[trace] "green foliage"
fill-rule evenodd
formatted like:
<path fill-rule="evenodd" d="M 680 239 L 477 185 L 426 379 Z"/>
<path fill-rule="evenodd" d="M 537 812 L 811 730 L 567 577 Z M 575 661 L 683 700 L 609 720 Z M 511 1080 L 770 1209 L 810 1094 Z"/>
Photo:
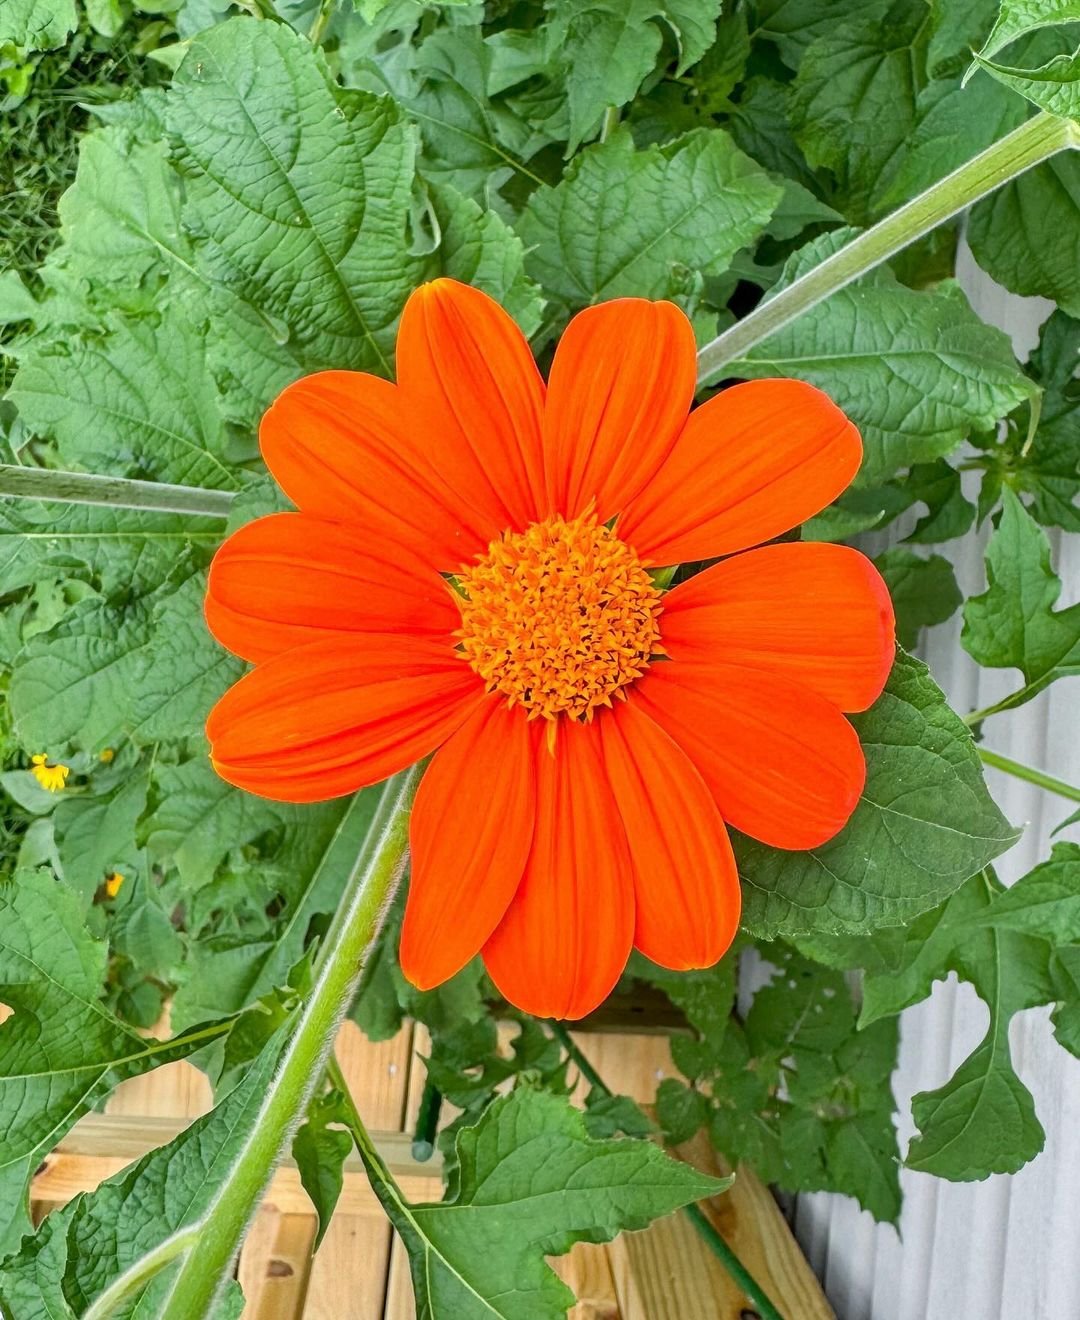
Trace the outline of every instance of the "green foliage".
<path fill-rule="evenodd" d="M 460 1129 L 457 1138 L 457 1174 L 449 1199 L 441 1204 L 408 1204 L 372 1152 L 361 1150 L 375 1189 L 408 1250 L 419 1315 L 467 1320 L 496 1314 L 528 1320 L 557 1320 L 574 1297 L 544 1262 L 544 1256 L 565 1254 L 576 1241 L 604 1242 L 623 1229 L 640 1228 L 658 1216 L 726 1189 L 730 1180 L 718 1180 L 671 1160 L 650 1143 L 631 1139 L 590 1140 L 581 1113 L 560 1098 L 520 1085 L 510 1095 L 493 1101 L 476 1126 Z"/>
<path fill-rule="evenodd" d="M 396 320 L 413 287 L 441 273 L 478 284 L 510 309 L 543 357 L 574 311 L 611 296 L 674 298 L 704 341 L 1026 119 L 1029 102 L 1076 112 L 1075 3 L 770 0 L 734 7 L 711 0 L 518 0 L 502 3 L 276 4 L 263 22 L 222 1 L 187 0 L 145 17 L 122 1 L 0 0 L 0 323 L 9 400 L 0 406 L 0 461 L 206 486 L 235 496 L 229 528 L 278 506 L 257 456 L 257 420 L 276 392 L 303 373 L 330 367 L 392 373 Z M 238 793 L 213 774 L 201 730 L 207 709 L 241 668 L 208 637 L 200 612 L 208 560 L 225 532 L 224 520 L 0 499 L 0 784 L 8 798 L 0 841 L 0 1000 L 16 1010 L 3 1030 L 5 1248 L 18 1245 L 27 1176 L 66 1128 L 124 1077 L 194 1050 L 224 1098 L 177 1142 L 48 1220 L 0 1270 L 0 1304 L 15 1317 L 74 1316 L 146 1251 L 199 1218 L 252 1119 L 355 860 L 370 832 L 373 798 L 293 808 Z M 1058 1040 L 1080 1053 L 1080 860 L 1068 846 L 1006 893 L 983 870 L 1016 836 L 986 794 L 972 737 L 920 665 L 902 656 L 880 702 L 853 720 L 867 752 L 867 791 L 846 831 L 821 849 L 790 855 L 736 839 L 748 928 L 773 974 L 739 1015 L 734 996 L 738 951 L 707 972 L 670 973 L 634 958 L 623 990 L 650 981 L 687 1020 L 671 1043 L 684 1079 L 666 1078 L 656 1095 L 660 1125 L 674 1143 L 704 1127 L 722 1152 L 786 1188 L 848 1191 L 881 1220 L 900 1208 L 891 1087 L 899 1013 L 952 972 L 972 984 L 991 1010 L 988 1037 L 943 1087 L 916 1098 L 910 1166 L 959 1180 L 1018 1168 L 1042 1146 L 1041 1126 L 1007 1055 L 1010 1016 L 1052 1002 Z M 967 231 L 978 262 L 1009 288 L 1059 303 L 1026 367 L 954 285 L 956 222 L 831 296 L 724 367 L 724 380 L 789 375 L 825 388 L 861 428 L 866 456 L 858 483 L 802 533 L 839 541 L 920 508 L 906 543 L 879 554 L 905 646 L 958 610 L 962 596 L 946 557 L 929 549 L 992 519 L 987 590 L 966 602 L 964 643 L 979 664 L 1021 671 L 1009 709 L 1079 668 L 1078 606 L 1061 609 L 1043 526 L 1080 530 L 1076 180 L 1072 158 L 1059 155 L 976 206 Z M 442 1206 L 408 1206 L 369 1152 L 370 1172 L 411 1253 L 421 1315 L 559 1315 L 568 1298 L 541 1259 L 719 1190 L 642 1140 L 651 1124 L 632 1101 L 594 1086 L 580 1114 L 569 1107 L 573 1065 L 545 1025 L 518 1014 L 508 1046 L 495 1025 L 507 1013 L 477 961 L 437 991 L 417 992 L 397 966 L 400 899 L 389 915 L 349 1011 L 373 1039 L 387 1038 L 410 1016 L 431 1031 L 428 1081 L 460 1114 L 440 1135 L 452 1198 Z M 332 1093 L 312 1100 L 293 1148 L 325 1229 L 340 1187 L 350 1106 Z M 72 766 L 69 791 L 47 795 L 26 768 L 39 750 Z M 133 1031 L 156 1022 L 167 998 L 179 1038 L 162 1046 Z M 130 1306 L 155 1308 L 174 1266 Z M 862 969 L 862 1012 L 844 974 Z M 114 869 L 125 878 L 114 898 L 101 885 Z M 984 67 L 961 83 L 973 47 Z"/>
<path fill-rule="evenodd" d="M 16 1320 L 75 1320 L 106 1287 L 165 1240 L 198 1222 L 256 1117 L 277 1060 L 278 1049 L 272 1041 L 236 1087 L 209 1114 L 193 1123 L 180 1136 L 49 1216 L 35 1235 L 24 1243 L 19 1255 L 0 1262 L 0 1299 Z M 119 1315 L 153 1314 L 168 1293 L 175 1266 L 167 1267 L 128 1296 Z M 238 1286 L 231 1284 L 218 1312 L 226 1320 L 238 1320 L 242 1302 Z"/>
<path fill-rule="evenodd" d="M 963 645 L 981 665 L 996 668 L 1016 668 L 1023 674 L 1024 686 L 997 706 L 1007 710 L 1030 700 L 1057 678 L 1080 672 L 1080 604 L 1061 610 L 1054 609 L 1062 584 L 1051 568 L 1048 539 L 1011 490 L 1004 489 L 1002 515 L 986 552 L 988 590 L 965 603 Z"/>
<path fill-rule="evenodd" d="M 105 979 L 106 945 L 88 934 L 76 897 L 45 872 L 23 872 L 0 888 L 0 1000 L 14 1011 L 0 1029 L 0 1122 L 3 1132 L 0 1155 L 3 1214 L 0 1224 L 0 1245 L 10 1250 L 29 1227 L 26 1186 L 37 1165 L 76 1120 L 107 1096 L 119 1082 L 186 1055 L 221 1033 L 221 1028 L 195 1032 L 166 1043 L 143 1039 L 106 1010 L 98 1000 Z"/>
<path fill-rule="evenodd" d="M 557 188 L 537 190 L 519 222 L 519 232 L 530 250 L 526 268 L 566 314 L 594 302 L 630 294 L 656 298 L 693 294 L 705 276 L 723 274 L 738 250 L 761 233 L 780 197 L 779 189 L 720 131 L 698 132 L 665 147 L 636 151 L 629 133 L 622 131 L 605 143 L 582 152 Z"/>
<path fill-rule="evenodd" d="M 893 1124 L 894 1102 L 890 1086 L 899 1041 L 895 1022 L 880 1022 L 864 1031 L 856 1031 L 857 1007 L 842 974 L 814 964 L 779 944 L 761 945 L 762 954 L 776 969 L 767 984 L 757 990 L 745 1018 L 730 1017 L 734 990 L 729 975 L 712 978 L 716 1017 L 697 1022 L 698 1038 L 672 1037 L 673 1057 L 690 1084 L 669 1077 L 660 1085 L 656 1113 L 669 1142 L 685 1141 L 704 1125 L 717 1148 L 733 1163 L 748 1161 L 764 1179 L 792 1190 L 834 1189 L 850 1193 L 879 1220 L 896 1221 L 900 1210 L 899 1161 Z"/>

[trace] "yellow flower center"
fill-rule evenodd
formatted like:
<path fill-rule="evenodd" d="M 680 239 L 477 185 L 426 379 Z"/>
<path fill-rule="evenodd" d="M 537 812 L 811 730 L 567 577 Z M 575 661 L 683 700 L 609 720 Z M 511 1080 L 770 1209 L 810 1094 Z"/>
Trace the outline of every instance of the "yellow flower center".
<path fill-rule="evenodd" d="M 658 618 L 662 610 L 661 595 L 632 548 L 589 513 L 568 522 L 556 515 L 493 541 L 478 563 L 460 570 L 462 628 L 458 632 L 461 652 L 491 691 L 505 694 L 510 705 L 523 705 L 530 718 L 554 719 L 561 714 L 589 722 L 598 706 L 607 706 L 648 668 L 651 657 L 661 652 Z"/>

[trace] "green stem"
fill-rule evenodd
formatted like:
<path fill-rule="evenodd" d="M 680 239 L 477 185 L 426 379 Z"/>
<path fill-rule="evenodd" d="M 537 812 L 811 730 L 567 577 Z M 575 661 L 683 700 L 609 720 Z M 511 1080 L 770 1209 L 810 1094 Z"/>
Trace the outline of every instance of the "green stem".
<path fill-rule="evenodd" d="M 1034 684 L 1029 684 L 1024 687 L 993 704 L 969 713 L 961 718 L 968 727 L 974 727 L 993 715 L 1013 709 L 1033 698 L 1042 689 Z"/>
<path fill-rule="evenodd" d="M 1062 150 L 1080 145 L 1080 135 L 1072 122 L 1042 111 L 850 242 L 702 348 L 698 355 L 698 382 L 715 378 L 721 369 L 809 309 L 1024 171 Z"/>
<path fill-rule="evenodd" d="M 25 466 L 0 464 L 0 496 L 103 506 L 224 519 L 228 516 L 235 492 Z"/>
<path fill-rule="evenodd" d="M 783 1316 L 712 1223 L 697 1204 L 684 1207 L 684 1213 L 689 1217 L 703 1240 L 723 1266 L 762 1320 L 784 1320 Z"/>
<path fill-rule="evenodd" d="M 350 875 L 316 965 L 314 986 L 297 1018 L 271 1086 L 250 1133 L 200 1222 L 198 1246 L 187 1254 L 156 1320 L 205 1320 L 209 1315 L 266 1185 L 328 1064 L 337 1027 L 355 988 L 363 961 L 377 934 L 383 915 L 404 869 L 407 854 L 409 810 L 422 767 L 415 766 L 388 780 L 364 845 Z M 367 811 L 359 796 L 349 811 Z"/>
<path fill-rule="evenodd" d="M 143 1287 L 167 1265 L 194 1246 L 199 1236 L 200 1226 L 194 1225 L 183 1229 L 166 1239 L 139 1259 L 100 1294 L 83 1314 L 82 1320 L 107 1320 L 137 1291 Z"/>
<path fill-rule="evenodd" d="M 325 35 L 326 29 L 332 17 L 336 4 L 336 0 L 322 0 L 318 11 L 308 34 L 309 40 L 314 47 L 320 45 Z"/>
<path fill-rule="evenodd" d="M 763 1290 L 698 1205 L 684 1206 L 684 1211 L 702 1239 L 725 1268 L 730 1276 L 760 1316 L 760 1320 L 785 1320 Z M 612 1096 L 612 1092 L 561 1022 L 549 1020 L 546 1026 L 594 1089 L 604 1096 Z"/>
<path fill-rule="evenodd" d="M 554 1020 L 549 1020 L 547 1024 L 553 1035 L 584 1077 L 601 1096 L 609 1097 L 613 1094 L 562 1023 Z"/>
<path fill-rule="evenodd" d="M 980 745 L 978 749 L 979 756 L 985 764 L 1072 801 L 1080 803 L 1080 789 L 1044 772 L 1011 759 Z"/>

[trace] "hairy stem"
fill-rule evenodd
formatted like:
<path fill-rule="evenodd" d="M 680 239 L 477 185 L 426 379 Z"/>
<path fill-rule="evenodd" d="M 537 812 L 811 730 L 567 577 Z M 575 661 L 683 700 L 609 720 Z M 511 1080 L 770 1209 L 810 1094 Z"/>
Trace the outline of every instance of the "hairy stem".
<path fill-rule="evenodd" d="M 785 1320 L 763 1289 L 698 1205 L 689 1205 L 683 1209 L 701 1238 L 716 1257 L 756 1311 L 761 1320 Z M 550 1020 L 546 1025 L 589 1084 L 603 1096 L 612 1096 L 612 1092 L 561 1022 Z"/>
<path fill-rule="evenodd" d="M 199 516 L 224 520 L 228 516 L 235 492 L 25 466 L 0 464 L 0 496 L 114 507 L 118 508 Z"/>
<path fill-rule="evenodd" d="M 157 1320 L 203 1320 L 213 1313 L 214 1302 L 229 1273 L 247 1226 L 270 1177 L 325 1070 L 340 1019 L 358 979 L 363 961 L 377 934 L 384 913 L 404 869 L 407 853 L 409 812 L 422 767 L 417 765 L 388 780 L 366 841 L 348 879 L 341 902 L 316 965 L 314 986 L 297 1018 L 274 1079 L 250 1133 L 199 1225 L 198 1245 L 187 1253 Z M 350 810 L 363 810 L 358 797 Z"/>
<path fill-rule="evenodd" d="M 989 193 L 1059 151 L 1080 145 L 1080 131 L 1072 122 L 1043 111 L 863 233 L 703 347 L 698 354 L 698 382 L 714 378 L 720 370 L 828 296 L 844 287 Z"/>
<path fill-rule="evenodd" d="M 1080 803 L 1080 789 L 1042 771 L 1011 759 L 990 749 L 980 746 L 978 752 L 981 759 L 985 764 L 1072 801 Z"/>

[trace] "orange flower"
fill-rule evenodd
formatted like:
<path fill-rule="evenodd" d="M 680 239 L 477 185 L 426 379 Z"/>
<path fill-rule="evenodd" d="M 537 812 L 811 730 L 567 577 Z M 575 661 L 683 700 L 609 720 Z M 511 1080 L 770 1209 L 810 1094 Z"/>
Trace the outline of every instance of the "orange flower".
<path fill-rule="evenodd" d="M 825 395 L 804 383 L 776 379 L 732 386 L 692 412 L 696 348 L 688 320 L 674 305 L 627 298 L 587 309 L 572 321 L 558 346 L 546 388 L 520 330 L 493 300 L 470 287 L 438 279 L 408 299 L 397 340 L 398 384 L 346 370 L 321 372 L 287 387 L 263 419 L 260 444 L 269 469 L 299 509 L 245 525 L 217 553 L 210 574 L 206 619 L 221 642 L 257 666 L 220 699 L 207 724 L 215 768 L 229 782 L 266 797 L 303 803 L 349 793 L 437 752 L 419 787 L 411 823 L 412 877 L 399 952 L 404 973 L 422 989 L 444 982 L 479 952 L 505 998 L 537 1016 L 581 1017 L 612 990 L 633 945 L 667 968 L 708 967 L 726 951 L 737 929 L 741 891 L 724 821 L 773 847 L 805 850 L 831 838 L 849 819 L 865 780 L 862 748 L 843 713 L 865 709 L 883 688 L 893 655 L 893 616 L 886 588 L 870 561 L 850 548 L 809 542 L 762 545 L 822 509 L 850 483 L 862 457 L 858 431 Z M 650 567 L 731 555 L 669 592 L 655 586 Z"/>

